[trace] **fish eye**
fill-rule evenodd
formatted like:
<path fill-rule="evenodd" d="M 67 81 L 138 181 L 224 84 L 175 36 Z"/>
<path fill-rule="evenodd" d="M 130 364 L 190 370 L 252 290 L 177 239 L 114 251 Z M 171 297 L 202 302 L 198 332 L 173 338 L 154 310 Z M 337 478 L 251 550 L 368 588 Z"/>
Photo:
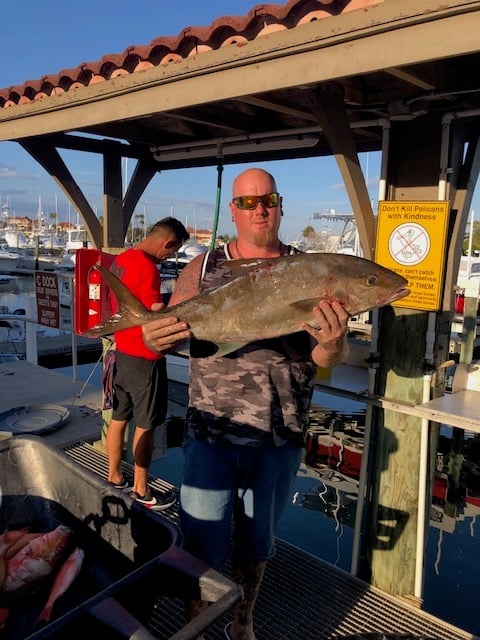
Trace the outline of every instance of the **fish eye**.
<path fill-rule="evenodd" d="M 375 285 L 377 281 L 377 277 L 374 275 L 369 275 L 368 277 L 367 275 L 366 282 L 367 286 L 373 286 Z"/>

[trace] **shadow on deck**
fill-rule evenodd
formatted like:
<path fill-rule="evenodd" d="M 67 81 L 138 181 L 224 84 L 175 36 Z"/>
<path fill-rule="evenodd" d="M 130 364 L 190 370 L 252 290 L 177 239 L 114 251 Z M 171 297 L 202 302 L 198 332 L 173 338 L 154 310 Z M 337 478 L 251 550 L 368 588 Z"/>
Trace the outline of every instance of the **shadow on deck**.
<path fill-rule="evenodd" d="M 379 590 L 347 573 L 279 539 L 276 556 L 269 562 L 255 611 L 257 640 L 331 640 L 335 639 L 358 640 L 474 640 L 476 637 Z M 149 623 L 150 631 L 161 640 L 169 639 L 185 624 L 182 600 L 162 599 L 152 612 Z M 89 444 L 81 442 L 67 448 L 64 452 L 77 462 L 107 479 L 107 456 Z M 205 635 L 206 640 L 225 640 L 224 627 L 232 617 L 230 612 L 214 622 Z M 170 489 L 171 485 L 163 480 L 152 476 L 149 481 L 158 492 Z M 178 518 L 175 505 L 161 514 L 176 523 Z M 131 477 L 132 467 L 125 462 L 123 471 L 127 477 Z M 232 578 L 228 565 L 224 572 L 227 577 Z"/>

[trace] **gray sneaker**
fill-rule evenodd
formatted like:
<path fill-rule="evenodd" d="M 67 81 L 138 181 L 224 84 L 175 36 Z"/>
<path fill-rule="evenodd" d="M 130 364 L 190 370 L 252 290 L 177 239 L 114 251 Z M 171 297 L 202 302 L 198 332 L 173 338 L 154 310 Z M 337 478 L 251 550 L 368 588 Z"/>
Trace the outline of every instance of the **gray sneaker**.
<path fill-rule="evenodd" d="M 143 497 L 134 491 L 129 494 L 135 500 L 144 506 L 154 511 L 160 511 L 165 510 L 174 505 L 176 501 L 176 497 L 173 491 L 169 490 L 161 492 L 154 492 L 149 488 Z"/>
<path fill-rule="evenodd" d="M 123 492 L 128 493 L 133 489 L 133 485 L 123 477 L 122 478 L 121 482 L 117 483 L 111 483 L 114 488 L 122 491 Z"/>

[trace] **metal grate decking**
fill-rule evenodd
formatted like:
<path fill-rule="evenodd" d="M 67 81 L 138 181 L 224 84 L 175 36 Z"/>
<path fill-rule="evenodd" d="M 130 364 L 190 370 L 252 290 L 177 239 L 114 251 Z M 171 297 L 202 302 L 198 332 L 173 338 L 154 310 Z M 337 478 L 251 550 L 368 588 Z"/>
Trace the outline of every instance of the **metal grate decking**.
<path fill-rule="evenodd" d="M 379 590 L 347 573 L 279 539 L 276 556 L 269 562 L 255 611 L 257 640 L 331 640 L 335 639 L 364 640 L 476 640 L 480 639 Z M 150 630 L 161 640 L 167 640 L 184 626 L 183 604 L 180 600 L 161 598 L 153 609 L 149 623 Z M 106 479 L 107 475 L 107 459 L 105 454 L 86 443 L 79 443 L 65 449 L 65 453 L 77 462 Z M 224 626 L 232 618 L 230 613 L 215 621 L 205 635 L 206 640 L 225 640 Z M 150 477 L 151 485 L 159 491 L 171 488 L 170 484 L 158 478 Z M 177 508 L 173 506 L 161 513 L 168 518 L 177 522 Z M 123 471 L 128 478 L 131 474 L 131 465 L 124 463 Z M 224 574 L 231 578 L 228 566 Z"/>

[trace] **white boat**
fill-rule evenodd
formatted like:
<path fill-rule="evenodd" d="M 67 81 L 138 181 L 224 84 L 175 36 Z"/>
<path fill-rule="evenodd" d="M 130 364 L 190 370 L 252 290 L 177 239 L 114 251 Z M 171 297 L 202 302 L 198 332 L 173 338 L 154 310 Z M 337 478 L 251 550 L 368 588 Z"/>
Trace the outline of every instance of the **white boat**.
<path fill-rule="evenodd" d="M 67 308 L 71 308 L 72 304 L 73 292 L 73 278 L 70 276 L 69 278 L 66 274 L 59 270 L 55 272 L 57 275 L 58 280 L 59 298 L 59 302 L 61 307 Z"/>
<path fill-rule="evenodd" d="M 8 248 L 13 250 L 18 249 L 22 249 L 27 248 L 31 246 L 30 242 L 27 237 L 22 231 L 11 229 L 6 229 L 3 233 L 4 239 Z"/>
<path fill-rule="evenodd" d="M 65 254 L 74 254 L 77 249 L 86 248 L 93 248 L 93 244 L 91 242 L 88 238 L 87 232 L 84 228 L 80 227 L 74 227 L 76 228 L 66 230 L 67 235 L 65 243 Z"/>
<path fill-rule="evenodd" d="M 9 249 L 2 246 L 0 248 L 0 272 L 10 272 L 16 270 L 18 267 L 20 257 L 19 253 Z"/>
<path fill-rule="evenodd" d="M 207 250 L 207 248 L 199 243 L 196 238 L 191 238 L 186 241 L 178 251 L 178 257 L 179 261 L 188 262 L 198 255 L 204 254 Z"/>
<path fill-rule="evenodd" d="M 32 243 L 35 247 L 38 243 L 39 248 L 46 251 L 54 252 L 58 254 L 63 253 L 66 243 L 65 238 L 59 236 L 54 233 L 48 233 L 44 234 L 41 234 L 37 236 L 33 236 Z"/>
<path fill-rule="evenodd" d="M 461 256 L 458 274 L 458 280 L 464 279 L 468 280 L 474 277 L 480 276 L 480 256 Z"/>
<path fill-rule="evenodd" d="M 174 277 L 178 276 L 183 267 L 187 264 L 194 258 L 205 253 L 209 249 L 199 243 L 196 238 L 190 238 L 179 250 L 173 258 L 163 261 L 160 265 L 160 272 L 162 276 L 167 276 Z"/>
<path fill-rule="evenodd" d="M 75 267 L 75 253 L 68 254 L 64 253 L 58 260 L 56 263 L 56 270 L 60 272 L 65 271 L 73 271 Z"/>
<path fill-rule="evenodd" d="M 328 213 L 313 213 L 312 219 L 320 222 L 320 230 L 315 232 L 312 237 L 306 239 L 306 246 L 304 248 L 307 252 L 314 251 L 362 256 L 357 225 L 353 214 L 339 214 L 332 210 Z"/>
<path fill-rule="evenodd" d="M 0 273 L 0 291 L 15 291 L 17 287 L 16 286 L 17 277 L 13 275 Z"/>
<path fill-rule="evenodd" d="M 21 316 L 23 310 L 19 309 L 13 312 L 6 305 L 0 305 L 0 342 L 17 342 L 25 339 L 25 323 L 12 317 L 12 315 L 16 315 Z"/>
<path fill-rule="evenodd" d="M 27 237 L 22 231 L 10 229 L 4 230 L 3 236 L 8 248 L 13 250 L 18 249 L 23 249 L 32 247 L 31 243 Z"/>
<path fill-rule="evenodd" d="M 71 270 L 75 268 L 76 253 L 78 249 L 87 248 L 91 249 L 94 248 L 93 244 L 88 238 L 87 231 L 82 227 L 75 227 L 75 228 L 67 230 L 64 242 L 64 248 L 61 259 L 59 260 L 58 267 L 60 269 L 64 269 Z"/>
<path fill-rule="evenodd" d="M 13 274 L 17 271 L 24 271 L 45 270 L 49 271 L 56 270 L 61 264 L 63 268 L 69 268 L 64 259 L 60 256 L 40 253 L 37 258 L 30 248 L 30 251 L 19 249 L 18 251 L 10 250 L 5 250 L 0 247 L 0 272 Z M 70 266 L 73 263 L 69 261 Z"/>

